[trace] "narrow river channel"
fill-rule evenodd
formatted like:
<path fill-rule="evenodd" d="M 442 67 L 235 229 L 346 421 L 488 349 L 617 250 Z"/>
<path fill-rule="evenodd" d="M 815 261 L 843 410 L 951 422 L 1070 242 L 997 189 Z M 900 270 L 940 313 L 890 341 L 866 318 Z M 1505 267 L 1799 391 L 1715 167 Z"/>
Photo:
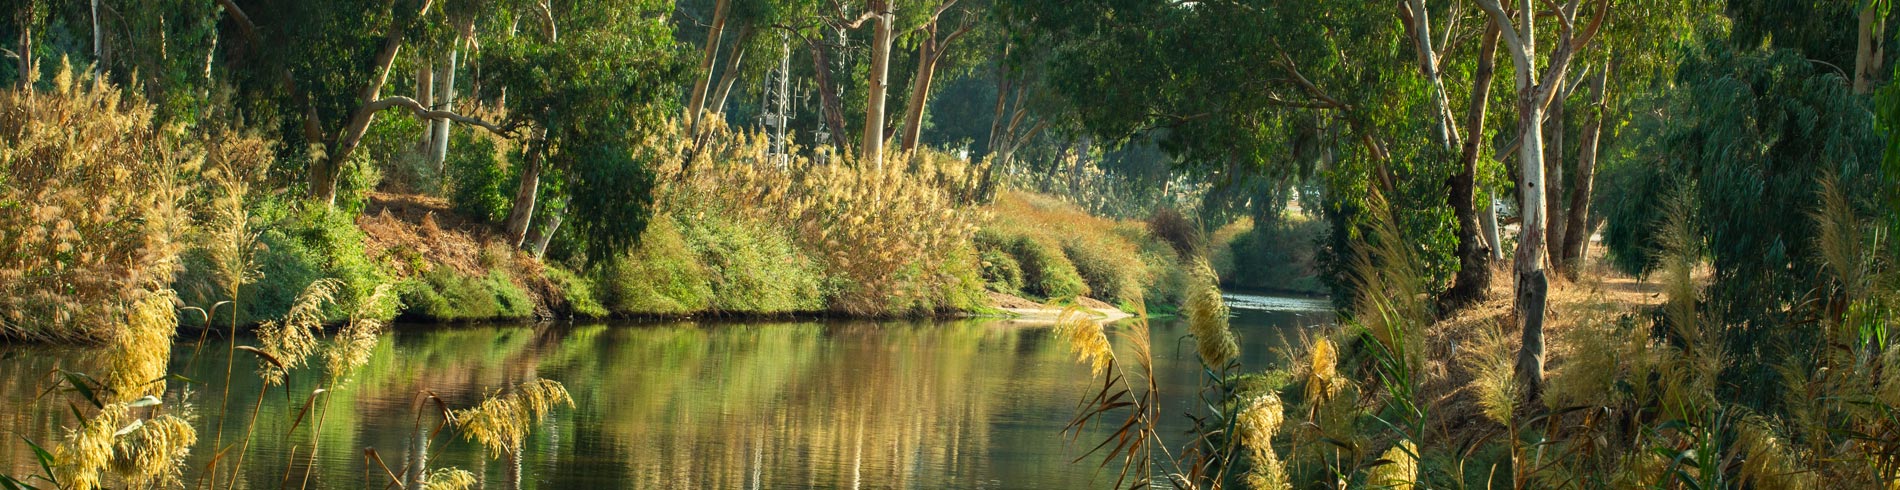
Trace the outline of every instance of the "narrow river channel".
<path fill-rule="evenodd" d="M 576 407 L 560 410 L 529 436 L 522 463 L 523 488 L 1085 488 L 1111 486 L 1114 473 L 1097 469 L 1098 457 L 1071 463 L 1101 435 L 1093 431 L 1072 445 L 1061 433 L 1079 399 L 1100 385 L 1048 328 L 995 320 L 901 322 L 697 322 L 443 326 L 400 325 L 382 339 L 367 366 L 326 396 L 331 406 L 314 441 L 310 424 L 291 430 L 311 393 L 324 382 L 321 368 L 294 372 L 289 384 L 261 394 L 255 357 L 238 353 L 228 394 L 224 391 L 228 340 L 182 341 L 175 347 L 170 371 L 197 383 L 175 380 L 166 406 L 191 410 L 200 438 L 185 476 L 188 486 L 211 459 L 221 411 L 230 415 L 221 437 L 228 447 L 241 440 L 253 409 L 259 414 L 240 488 L 298 488 L 310 467 L 308 488 L 361 488 L 366 481 L 385 482 L 382 466 L 366 458 L 366 447 L 399 472 L 415 439 L 428 436 L 440 418 L 433 402 L 418 403 L 431 392 L 453 409 L 473 405 L 493 390 L 534 378 L 558 379 L 571 391 Z M 72 420 L 68 393 L 43 394 L 55 369 L 94 370 L 105 354 L 77 347 L 0 346 L 0 435 L 0 467 L 13 476 L 38 473 L 25 437 L 51 448 Z M 1245 366 L 1252 371 L 1270 366 L 1282 341 L 1332 320 L 1325 300 L 1229 295 Z M 1199 370 L 1184 323 L 1160 319 L 1150 323 L 1166 422 L 1184 427 Z M 475 471 L 498 489 L 507 469 L 450 429 L 436 435 L 426 464 Z"/>

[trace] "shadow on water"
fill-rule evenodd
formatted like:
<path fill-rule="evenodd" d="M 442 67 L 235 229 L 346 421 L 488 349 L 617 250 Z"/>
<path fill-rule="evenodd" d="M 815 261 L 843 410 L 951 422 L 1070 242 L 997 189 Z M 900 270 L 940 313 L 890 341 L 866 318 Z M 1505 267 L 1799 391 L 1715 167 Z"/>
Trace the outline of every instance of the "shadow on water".
<path fill-rule="evenodd" d="M 398 326 L 380 340 L 367 365 L 334 391 L 310 481 L 312 488 L 380 487 L 389 480 L 374 463 L 365 463 L 364 448 L 372 448 L 397 472 L 413 439 L 436 424 L 432 413 L 418 424 L 417 394 L 432 391 L 451 408 L 470 407 L 499 388 L 538 378 L 558 380 L 568 388 L 577 406 L 559 410 L 525 442 L 523 488 L 837 488 L 841 487 L 1076 488 L 1112 485 L 1113 474 L 1097 474 L 1096 461 L 1070 462 L 1088 448 L 1070 446 L 1061 434 L 1078 400 L 1097 383 L 1047 328 L 980 320 L 913 322 L 579 324 L 563 325 Z M 105 354 L 83 348 L 0 345 L 0 399 L 8 409 L 1 413 L 0 470 L 16 475 L 34 472 L 32 452 L 15 433 L 51 446 L 74 419 L 60 393 L 42 397 L 54 368 L 94 371 Z M 268 391 L 239 487 L 274 487 L 289 474 L 302 476 L 313 442 L 309 423 L 287 435 L 305 398 L 323 382 L 320 370 L 294 371 L 288 388 Z M 1297 336 L 1296 329 L 1331 321 L 1326 311 L 1294 308 L 1250 309 L 1235 301 L 1235 326 L 1249 370 L 1267 367 L 1282 339 Z M 1151 322 L 1162 386 L 1192 386 L 1198 370 L 1184 324 Z M 449 430 L 436 438 L 427 465 L 472 470 L 489 482 L 504 482 L 505 465 Z M 227 343 L 213 339 L 193 362 L 194 342 L 179 342 L 170 371 L 199 382 L 222 382 Z M 225 387 L 193 383 L 171 389 L 167 405 L 194 407 L 201 442 L 210 440 Z M 232 410 L 256 404 L 260 385 L 255 375 L 239 375 L 229 390 Z M 193 449 L 185 481 L 194 481 L 215 452 L 206 441 Z M 1176 391 L 1170 416 L 1187 409 L 1191 388 Z M 255 358 L 239 355 L 232 366 L 239 373 L 256 372 Z M 242 423 L 226 426 L 225 442 L 243 438 Z"/>

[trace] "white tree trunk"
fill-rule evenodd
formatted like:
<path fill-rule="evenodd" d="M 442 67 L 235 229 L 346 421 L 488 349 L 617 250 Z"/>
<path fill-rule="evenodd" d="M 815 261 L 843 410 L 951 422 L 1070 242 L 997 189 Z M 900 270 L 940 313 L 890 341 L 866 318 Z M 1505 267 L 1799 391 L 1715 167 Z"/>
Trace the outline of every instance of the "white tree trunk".
<path fill-rule="evenodd" d="M 868 91 L 865 120 L 861 141 L 862 159 L 870 163 L 880 175 L 883 171 L 883 136 L 885 116 L 889 60 L 891 47 L 894 17 L 890 0 L 884 0 L 877 3 L 879 9 L 873 43 L 872 64 L 868 78 Z"/>
<path fill-rule="evenodd" d="M 450 49 L 447 63 L 442 70 L 440 96 L 435 110 L 451 111 L 455 110 L 453 105 L 456 92 L 456 72 L 459 59 L 459 45 Z M 429 156 L 429 162 L 440 172 L 443 168 L 449 143 L 452 121 L 445 119 L 438 119 L 433 121 L 432 134 L 431 139 L 433 144 Z"/>

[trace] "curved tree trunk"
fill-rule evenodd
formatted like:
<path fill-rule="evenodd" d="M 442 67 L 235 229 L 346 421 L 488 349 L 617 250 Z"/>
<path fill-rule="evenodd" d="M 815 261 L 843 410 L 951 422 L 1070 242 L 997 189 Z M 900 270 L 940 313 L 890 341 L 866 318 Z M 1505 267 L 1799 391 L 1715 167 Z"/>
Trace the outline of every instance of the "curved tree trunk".
<path fill-rule="evenodd" d="M 509 246 L 518 248 L 523 245 L 536 203 L 539 180 L 548 150 L 546 140 L 546 128 L 536 128 L 531 138 L 511 210 L 504 223 L 505 237 Z"/>
<path fill-rule="evenodd" d="M 1590 91 L 1589 113 L 1581 131 L 1576 169 L 1569 192 L 1569 208 L 1567 216 L 1567 233 L 1562 243 L 1561 254 L 1570 268 L 1567 273 L 1574 276 L 1584 254 L 1584 245 L 1593 233 L 1594 227 L 1589 226 L 1589 213 L 1593 190 L 1593 181 L 1598 159 L 1598 148 L 1605 110 L 1607 75 L 1611 66 L 1607 66 L 1592 77 L 1589 87 Z"/>
<path fill-rule="evenodd" d="M 737 79 L 741 63 L 753 31 L 752 26 L 744 26 L 740 31 L 736 38 L 730 54 L 727 59 L 719 82 L 712 98 L 710 112 L 723 114 L 729 94 Z"/>
<path fill-rule="evenodd" d="M 1465 137 L 1461 146 L 1459 172 L 1451 178 L 1449 200 L 1459 227 L 1457 253 L 1460 266 L 1451 289 L 1446 292 L 1447 304 L 1452 307 L 1483 299 L 1491 283 L 1490 261 L 1498 251 L 1495 237 L 1487 243 L 1484 236 L 1495 236 L 1495 226 L 1487 235 L 1481 220 L 1476 185 L 1477 165 L 1484 140 L 1483 133 L 1492 84 L 1495 74 L 1495 57 L 1498 46 L 1499 29 L 1493 22 L 1483 34 L 1465 122 Z M 1491 202 L 1488 197 L 1484 201 L 1484 215 L 1493 218 Z"/>
<path fill-rule="evenodd" d="M 820 99 L 820 108 L 830 133 L 830 144 L 841 153 L 849 147 L 849 138 L 846 133 L 846 129 L 842 103 L 831 79 L 831 68 L 829 48 L 823 41 L 808 43 L 814 66 L 814 79 Z"/>
<path fill-rule="evenodd" d="M 716 0 L 715 10 L 704 47 L 700 65 L 688 103 L 688 122 L 694 133 L 697 133 L 699 119 L 706 101 L 708 87 L 727 15 L 730 0 Z"/>

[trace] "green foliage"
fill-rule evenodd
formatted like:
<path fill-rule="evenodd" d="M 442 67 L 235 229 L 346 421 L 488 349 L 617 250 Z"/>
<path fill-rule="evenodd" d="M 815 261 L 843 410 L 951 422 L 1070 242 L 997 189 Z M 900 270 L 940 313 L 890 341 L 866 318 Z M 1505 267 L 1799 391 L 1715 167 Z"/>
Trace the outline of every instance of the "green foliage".
<path fill-rule="evenodd" d="M 1808 292 L 1803 279 L 1814 277 L 1820 265 L 1814 248 L 1815 226 L 1809 216 L 1818 206 L 1821 177 L 1834 175 L 1856 210 L 1864 215 L 1876 206 L 1881 184 L 1880 153 L 1883 147 L 1867 98 L 1852 94 L 1845 79 L 1792 51 L 1759 49 L 1738 51 L 1721 42 L 1710 42 L 1686 53 L 1677 76 L 1677 87 L 1657 102 L 1656 121 L 1642 123 L 1660 129 L 1633 143 L 1633 149 L 1614 153 L 1603 194 L 1618 197 L 1603 210 L 1608 219 L 1606 242 L 1618 263 L 1632 269 L 1647 269 L 1654 254 L 1664 197 L 1679 190 L 1690 192 L 1715 275 L 1710 296 L 1724 318 L 1759 328 L 1790 321 L 1782 310 Z"/>
<path fill-rule="evenodd" d="M 560 304 L 569 313 L 575 316 L 589 318 L 602 318 L 611 314 L 596 296 L 596 286 L 591 278 L 582 276 L 554 264 L 546 264 L 542 270 L 543 276 L 553 283 L 561 295 Z"/>
<path fill-rule="evenodd" d="M 262 278 L 239 289 L 238 313 L 240 323 L 254 323 L 282 317 L 308 285 L 320 279 L 330 278 L 341 281 L 336 304 L 351 305 L 372 293 L 375 287 L 389 280 L 389 273 L 367 255 L 363 245 L 367 239 L 348 213 L 274 196 L 253 203 L 255 220 L 263 223 L 256 260 Z M 215 271 L 205 250 L 193 249 L 186 254 L 184 269 L 172 283 L 186 305 L 208 309 L 215 304 L 229 299 L 226 292 L 212 286 L 219 283 L 211 276 Z M 332 320 L 345 318 L 350 312 L 334 304 L 323 309 L 324 318 Z"/>
<path fill-rule="evenodd" d="M 1021 294 L 1027 283 L 1022 269 L 1017 261 L 1010 253 L 1008 240 L 991 230 L 985 229 L 978 232 L 973 238 L 973 243 L 977 250 L 982 269 L 982 276 L 988 288 L 1011 295 Z"/>
<path fill-rule="evenodd" d="M 1069 299 L 1090 294 L 1089 286 L 1080 275 L 1076 268 L 1060 250 L 1027 236 L 1021 236 L 1011 240 L 1009 248 L 1023 272 L 1026 293 L 1050 300 Z"/>
<path fill-rule="evenodd" d="M 610 310 L 618 313 L 660 315 L 683 315 L 707 310 L 712 304 L 713 288 L 708 274 L 671 219 L 663 219 L 654 222 L 630 253 L 611 257 L 594 271 L 594 281 L 599 287 L 600 299 Z"/>
<path fill-rule="evenodd" d="M 1143 262 L 1134 250 L 1117 249 L 1113 244 L 1082 238 L 1073 238 L 1063 241 L 1061 248 L 1064 255 L 1095 297 L 1113 303 L 1138 303 L 1143 301 L 1141 292 L 1146 273 Z"/>
<path fill-rule="evenodd" d="M 407 308 L 403 314 L 408 317 L 448 322 L 490 320 L 515 320 L 531 318 L 535 312 L 535 303 L 509 274 L 501 270 L 493 270 L 482 276 L 465 276 L 446 268 L 439 268 L 402 282 L 399 286 L 400 297 Z"/>
<path fill-rule="evenodd" d="M 824 307 L 823 271 L 818 264 L 796 247 L 789 230 L 733 217 L 719 212 L 701 212 L 702 219 L 680 220 L 678 226 L 685 242 L 695 255 L 711 286 L 713 299 L 710 308 L 715 311 L 762 314 L 823 311 Z"/>
<path fill-rule="evenodd" d="M 505 217 L 512 203 L 512 195 L 519 178 L 506 163 L 512 158 L 519 158 L 519 153 L 503 154 L 498 148 L 497 138 L 475 134 L 472 130 L 458 127 L 451 130 L 451 144 L 456 150 L 447 155 L 444 164 L 446 171 L 446 185 L 450 202 L 457 214 L 483 222 L 498 222 Z"/>
<path fill-rule="evenodd" d="M 1326 238 L 1326 222 L 1317 219 L 1303 218 L 1262 226 L 1251 227 L 1228 242 L 1215 244 L 1217 254 L 1213 261 L 1225 286 L 1253 290 L 1276 291 L 1309 294 L 1323 294 L 1328 291 L 1318 273 L 1315 252 Z"/>

